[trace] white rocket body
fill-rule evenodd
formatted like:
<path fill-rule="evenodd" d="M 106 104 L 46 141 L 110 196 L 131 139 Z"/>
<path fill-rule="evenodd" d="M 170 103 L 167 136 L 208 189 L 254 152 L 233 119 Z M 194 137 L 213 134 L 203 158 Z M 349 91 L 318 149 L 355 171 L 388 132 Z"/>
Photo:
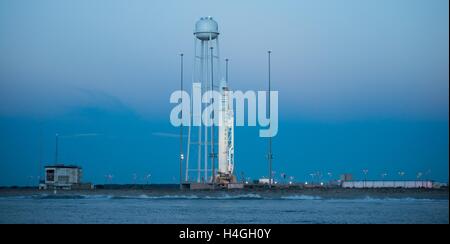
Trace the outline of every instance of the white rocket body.
<path fill-rule="evenodd" d="M 230 99 L 229 92 L 226 81 L 222 81 L 220 85 L 221 101 L 220 105 L 219 118 L 219 132 L 218 167 L 218 174 L 224 176 L 232 176 L 234 168 L 234 116 L 232 107 L 230 103 Z"/>

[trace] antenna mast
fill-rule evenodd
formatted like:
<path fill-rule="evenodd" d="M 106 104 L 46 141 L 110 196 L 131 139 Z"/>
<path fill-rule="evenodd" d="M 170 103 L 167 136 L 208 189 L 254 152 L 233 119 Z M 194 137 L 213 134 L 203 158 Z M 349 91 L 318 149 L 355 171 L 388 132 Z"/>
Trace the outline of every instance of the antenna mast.
<path fill-rule="evenodd" d="M 182 138 L 183 134 L 183 125 L 181 122 L 180 127 L 180 153 L 179 158 L 180 156 L 179 169 L 179 177 L 180 191 L 182 188 L 182 165 L 184 157 L 183 152 L 183 142 Z M 183 53 L 181 53 L 180 56 L 181 68 L 180 77 L 180 85 L 181 99 L 183 99 Z M 181 118 L 183 118 L 183 110 L 181 110 L 180 115 L 181 113 Z"/>
<path fill-rule="evenodd" d="M 268 99 L 268 115 L 270 118 L 271 114 L 271 101 L 270 97 L 271 89 L 271 52 L 269 49 L 268 54 Z M 273 157 L 272 152 L 272 137 L 269 137 L 269 150 L 268 154 L 269 170 L 269 188 L 271 188 L 272 184 L 273 175 L 272 170 L 272 161 Z"/>

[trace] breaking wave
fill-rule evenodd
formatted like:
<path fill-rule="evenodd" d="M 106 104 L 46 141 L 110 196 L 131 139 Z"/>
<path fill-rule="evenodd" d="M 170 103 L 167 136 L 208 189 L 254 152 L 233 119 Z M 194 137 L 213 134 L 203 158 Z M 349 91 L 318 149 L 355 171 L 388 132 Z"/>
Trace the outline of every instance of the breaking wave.
<path fill-rule="evenodd" d="M 110 199 L 117 199 L 115 200 L 124 199 L 151 199 L 156 200 L 160 199 L 162 200 L 171 199 L 175 200 L 180 199 L 195 200 L 193 199 L 215 200 L 222 200 L 243 199 L 262 199 L 261 195 L 255 194 L 233 195 L 229 195 L 225 194 L 227 195 L 213 196 L 204 195 L 206 196 L 191 195 L 171 195 L 153 196 L 149 195 L 127 196 L 114 196 Z"/>
<path fill-rule="evenodd" d="M 286 200 L 321 200 L 322 198 L 318 196 L 304 195 L 292 195 L 288 196 L 282 196 L 281 199 Z"/>
<path fill-rule="evenodd" d="M 156 199 L 154 200 L 161 199 L 175 199 L 173 200 L 182 199 L 197 199 L 200 197 L 193 195 L 168 195 L 156 196 L 146 195 L 142 194 L 144 195 L 130 196 L 111 196 L 111 199 L 117 200 L 126 199 Z"/>
<path fill-rule="evenodd" d="M 237 200 L 254 199 L 262 199 L 264 198 L 257 194 L 248 194 L 234 195 L 230 195 L 224 194 L 226 195 L 218 196 L 205 196 L 204 199 L 217 200 Z"/>

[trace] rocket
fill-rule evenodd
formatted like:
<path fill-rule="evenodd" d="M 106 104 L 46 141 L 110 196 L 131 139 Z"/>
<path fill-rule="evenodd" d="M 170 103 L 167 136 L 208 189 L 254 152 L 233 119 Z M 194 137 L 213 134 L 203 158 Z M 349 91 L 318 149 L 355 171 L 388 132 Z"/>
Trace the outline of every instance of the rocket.
<path fill-rule="evenodd" d="M 220 91 L 221 97 L 219 115 L 219 126 L 218 153 L 218 171 L 219 177 L 224 177 L 228 178 L 232 177 L 234 168 L 234 117 L 233 110 L 232 106 L 230 102 L 230 92 L 227 85 L 227 81 L 222 80 L 220 84 Z"/>

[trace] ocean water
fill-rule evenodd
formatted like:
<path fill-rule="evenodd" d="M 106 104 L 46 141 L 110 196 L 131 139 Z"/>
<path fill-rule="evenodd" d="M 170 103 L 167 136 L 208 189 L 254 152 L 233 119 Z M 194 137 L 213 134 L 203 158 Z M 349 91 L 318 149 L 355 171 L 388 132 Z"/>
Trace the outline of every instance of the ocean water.
<path fill-rule="evenodd" d="M 292 195 L 274 198 L 268 198 L 255 194 L 240 195 L 207 196 L 185 195 L 147 196 L 149 195 L 129 196 L 87 195 L 51 195 L 0 197 L 0 223 L 168 223 L 296 223 L 300 224 L 319 223 L 444 223 L 449 224 L 449 199 L 382 198 L 324 199 L 319 197 L 300 195 Z"/>

